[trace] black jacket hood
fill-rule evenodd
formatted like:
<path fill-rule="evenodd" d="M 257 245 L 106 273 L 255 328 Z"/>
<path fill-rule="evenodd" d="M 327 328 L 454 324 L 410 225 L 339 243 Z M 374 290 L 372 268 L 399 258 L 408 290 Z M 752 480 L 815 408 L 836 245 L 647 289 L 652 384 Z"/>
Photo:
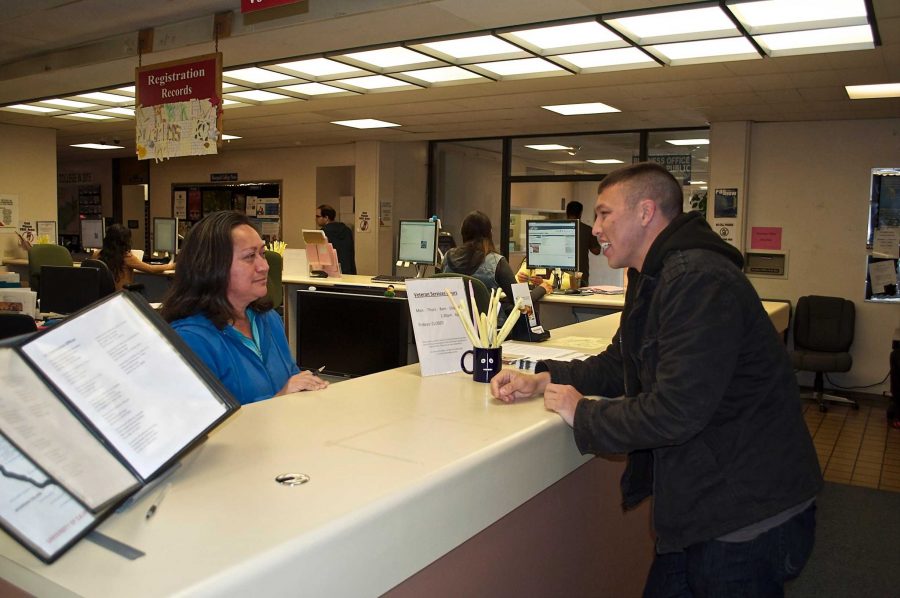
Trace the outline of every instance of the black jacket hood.
<path fill-rule="evenodd" d="M 678 215 L 659 235 L 651 246 L 644 261 L 641 274 L 655 276 L 661 269 L 666 256 L 670 251 L 693 249 L 704 249 L 718 253 L 726 257 L 736 265 L 739 269 L 743 268 L 743 259 L 741 254 L 737 249 L 726 242 L 714 232 L 700 212 L 694 211 Z"/>

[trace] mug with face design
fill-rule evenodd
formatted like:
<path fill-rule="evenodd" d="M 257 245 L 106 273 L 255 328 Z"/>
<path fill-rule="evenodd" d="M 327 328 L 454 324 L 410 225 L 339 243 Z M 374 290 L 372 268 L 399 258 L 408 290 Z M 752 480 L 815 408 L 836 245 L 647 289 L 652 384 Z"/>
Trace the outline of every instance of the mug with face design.
<path fill-rule="evenodd" d="M 488 383 L 500 370 L 502 366 L 501 360 L 502 354 L 502 347 L 492 348 L 484 348 L 476 347 L 463 353 L 461 360 L 461 367 L 464 372 L 468 374 L 472 374 L 473 380 L 477 382 Z M 466 367 L 466 355 L 472 355 L 473 365 L 471 370 Z"/>

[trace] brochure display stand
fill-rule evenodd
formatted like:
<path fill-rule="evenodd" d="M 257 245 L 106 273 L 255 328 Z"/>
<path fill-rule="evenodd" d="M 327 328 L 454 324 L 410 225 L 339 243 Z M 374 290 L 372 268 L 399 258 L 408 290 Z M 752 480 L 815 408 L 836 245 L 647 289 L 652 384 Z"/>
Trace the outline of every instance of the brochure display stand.
<path fill-rule="evenodd" d="M 522 308 L 525 317 L 520 317 L 516 322 L 509 336 L 509 339 L 528 342 L 540 342 L 550 339 L 550 333 L 541 326 L 539 320 L 527 283 L 516 283 L 511 286 L 514 299 L 522 299 Z"/>
<path fill-rule="evenodd" d="M 116 293 L 44 331 L 19 341 L 0 344 L 0 370 L 7 373 L 0 391 L 0 526 L 41 560 L 51 563 L 113 511 L 114 507 L 167 470 L 217 426 L 239 408 L 239 404 L 144 300 L 126 293 Z"/>
<path fill-rule="evenodd" d="M 342 274 L 336 251 L 328 241 L 324 232 L 320 230 L 312 230 L 302 229 L 303 240 L 304 239 L 309 272 L 310 276 L 318 272 L 328 277 L 341 278 Z"/>

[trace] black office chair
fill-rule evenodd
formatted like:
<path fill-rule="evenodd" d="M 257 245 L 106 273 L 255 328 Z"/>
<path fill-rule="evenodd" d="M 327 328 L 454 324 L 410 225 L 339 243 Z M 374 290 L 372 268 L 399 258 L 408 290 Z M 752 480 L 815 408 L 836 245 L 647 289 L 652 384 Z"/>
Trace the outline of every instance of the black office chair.
<path fill-rule="evenodd" d="M 283 268 L 283 256 L 277 252 L 266 250 L 265 257 L 269 265 L 269 269 L 267 277 L 267 296 L 273 302 L 273 307 L 278 313 L 283 315 L 283 309 L 282 307 L 284 295 L 282 278 Z"/>
<path fill-rule="evenodd" d="M 36 323 L 32 317 L 26 314 L 6 313 L 0 313 L 0 339 L 5 339 L 24 334 L 35 332 L 37 329 Z"/>
<path fill-rule="evenodd" d="M 107 264 L 101 260 L 93 259 L 86 259 L 81 262 L 81 268 L 89 267 L 99 269 L 99 298 L 105 297 L 115 292 L 115 284 L 113 276 Z"/>
<path fill-rule="evenodd" d="M 855 306 L 852 302 L 843 298 L 811 295 L 799 298 L 794 316 L 794 350 L 791 355 L 794 369 L 815 372 L 813 393 L 802 397 L 815 399 L 821 412 L 826 412 L 828 402 L 848 405 L 855 409 L 859 408 L 858 403 L 852 399 L 824 393 L 824 374 L 828 372 L 848 372 L 852 365 L 852 356 L 848 353 L 854 337 L 855 317 Z"/>
<path fill-rule="evenodd" d="M 463 278 L 466 288 L 471 281 L 477 309 L 482 313 L 487 313 L 490 301 L 490 292 L 485 284 L 480 280 L 474 277 L 466 275 L 446 272 L 439 272 L 430 276 L 430 278 Z"/>

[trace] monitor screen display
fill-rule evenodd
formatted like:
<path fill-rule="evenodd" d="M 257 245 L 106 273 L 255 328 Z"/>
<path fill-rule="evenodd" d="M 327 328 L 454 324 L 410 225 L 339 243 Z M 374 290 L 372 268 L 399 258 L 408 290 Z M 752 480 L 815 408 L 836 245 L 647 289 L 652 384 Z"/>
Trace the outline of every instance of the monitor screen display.
<path fill-rule="evenodd" d="M 571 220 L 535 220 L 527 221 L 526 228 L 527 261 L 529 268 L 559 268 L 565 270 L 578 271 L 578 220 Z"/>
<path fill-rule="evenodd" d="M 398 260 L 417 264 L 434 265 L 437 261 L 437 241 L 438 231 L 436 222 L 425 220 L 400 220 L 398 248 Z"/>
<path fill-rule="evenodd" d="M 84 250 L 102 249 L 102 244 L 105 232 L 105 224 L 103 218 L 96 219 L 84 219 L 80 220 L 80 225 L 81 245 Z"/>
<path fill-rule="evenodd" d="M 174 218 L 169 218 L 155 217 L 153 221 L 153 251 L 156 253 L 164 253 L 175 254 L 177 250 L 177 220 Z"/>
<path fill-rule="evenodd" d="M 361 376 L 406 365 L 410 340 L 410 316 L 406 298 L 317 290 L 297 290 L 297 363 L 301 368 L 317 370 L 323 366 L 326 374 L 346 376 Z"/>

